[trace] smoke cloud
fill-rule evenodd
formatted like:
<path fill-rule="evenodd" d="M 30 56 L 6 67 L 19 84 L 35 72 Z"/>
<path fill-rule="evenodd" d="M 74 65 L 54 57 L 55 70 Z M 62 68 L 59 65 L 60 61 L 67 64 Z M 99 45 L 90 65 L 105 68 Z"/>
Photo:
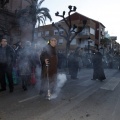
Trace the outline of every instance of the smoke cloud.
<path fill-rule="evenodd" d="M 55 91 L 55 93 L 51 95 L 51 99 L 53 99 L 57 98 L 61 90 L 65 83 L 66 83 L 67 79 L 66 75 L 62 73 L 60 73 L 59 75 L 58 73 L 57 79 Z"/>

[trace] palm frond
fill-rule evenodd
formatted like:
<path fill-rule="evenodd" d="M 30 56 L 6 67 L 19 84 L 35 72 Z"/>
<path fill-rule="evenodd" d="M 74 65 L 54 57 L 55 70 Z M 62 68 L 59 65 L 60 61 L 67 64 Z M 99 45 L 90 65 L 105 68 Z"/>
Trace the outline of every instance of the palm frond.
<path fill-rule="evenodd" d="M 35 12 L 39 15 L 38 16 L 42 14 L 43 15 L 47 17 L 51 22 L 52 20 L 51 15 L 49 13 L 49 9 L 47 8 L 41 8 L 39 9 Z"/>
<path fill-rule="evenodd" d="M 52 21 L 51 15 L 49 13 L 49 9 L 44 7 L 40 8 L 40 6 L 44 0 L 40 0 L 38 4 L 38 0 L 25 0 L 31 4 L 29 5 L 24 9 L 21 10 L 17 12 L 17 16 L 19 16 L 19 19 L 20 17 L 22 22 L 20 23 L 26 23 L 24 24 L 29 23 L 37 23 L 37 21 L 40 26 L 40 23 L 45 24 L 45 22 L 47 18 L 51 21 Z"/>
<path fill-rule="evenodd" d="M 42 7 L 43 8 L 39 8 L 38 7 L 37 12 L 45 11 L 46 12 L 50 12 L 48 8 Z"/>
<path fill-rule="evenodd" d="M 41 5 L 44 1 L 45 0 L 40 0 L 38 4 L 38 7 L 42 6 Z"/>
<path fill-rule="evenodd" d="M 38 14 L 39 17 L 43 16 L 44 17 L 47 19 L 48 18 L 51 22 L 52 20 L 52 19 L 50 15 L 45 13 Z"/>
<path fill-rule="evenodd" d="M 43 16 L 39 16 L 38 18 L 37 16 L 38 25 L 39 27 L 41 22 L 44 26 L 45 22 L 45 18 Z"/>

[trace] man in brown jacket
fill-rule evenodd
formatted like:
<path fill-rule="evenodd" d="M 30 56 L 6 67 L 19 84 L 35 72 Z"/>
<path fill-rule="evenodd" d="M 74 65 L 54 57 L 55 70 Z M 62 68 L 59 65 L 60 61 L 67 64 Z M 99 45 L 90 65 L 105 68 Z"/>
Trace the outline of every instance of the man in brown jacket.
<path fill-rule="evenodd" d="M 40 56 L 41 64 L 42 65 L 41 78 L 42 81 L 41 82 L 40 95 L 44 94 L 48 96 L 49 92 L 48 94 L 49 90 L 51 95 L 54 91 L 56 79 L 57 73 L 57 66 L 58 60 L 56 50 L 57 40 L 55 38 L 51 38 L 49 41 L 48 45 L 44 47 L 42 52 Z"/>

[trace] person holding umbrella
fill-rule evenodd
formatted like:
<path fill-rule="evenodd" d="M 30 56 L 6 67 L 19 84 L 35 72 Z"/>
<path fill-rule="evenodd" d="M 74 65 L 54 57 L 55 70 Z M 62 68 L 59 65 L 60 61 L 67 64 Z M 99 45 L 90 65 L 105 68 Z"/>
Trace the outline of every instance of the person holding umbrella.
<path fill-rule="evenodd" d="M 57 77 L 57 69 L 58 59 L 56 49 L 57 41 L 56 39 L 52 37 L 52 39 L 51 37 L 48 43 L 43 49 L 42 54 L 41 52 L 40 59 L 42 68 L 41 73 L 41 84 L 40 91 L 40 95 L 45 94 L 45 96 L 49 99 L 50 99 L 50 95 L 54 93 L 55 85 Z"/>

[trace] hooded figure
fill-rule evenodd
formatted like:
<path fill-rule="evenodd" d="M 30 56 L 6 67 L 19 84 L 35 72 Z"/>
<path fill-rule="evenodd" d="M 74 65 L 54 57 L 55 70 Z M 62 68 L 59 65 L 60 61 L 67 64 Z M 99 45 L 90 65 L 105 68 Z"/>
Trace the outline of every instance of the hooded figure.
<path fill-rule="evenodd" d="M 93 68 L 93 79 L 91 80 L 96 80 L 97 79 L 101 81 L 105 80 L 106 78 L 104 72 L 102 60 L 103 55 L 102 57 L 102 55 L 98 50 L 96 47 L 94 50 L 93 58 L 92 56 Z"/>
<path fill-rule="evenodd" d="M 58 60 L 56 50 L 57 40 L 55 38 L 51 38 L 49 41 L 48 45 L 44 47 L 42 52 L 40 56 L 41 63 L 42 67 L 41 74 L 41 82 L 40 95 L 44 93 L 46 95 L 48 89 L 50 89 L 50 92 L 53 93 L 54 91 L 55 84 L 56 80 L 57 72 L 57 66 Z"/>
<path fill-rule="evenodd" d="M 71 75 L 71 79 L 77 79 L 77 77 L 79 66 L 79 62 L 78 58 L 79 54 L 78 56 L 78 51 L 76 51 L 72 53 L 71 52 L 68 58 L 68 62 L 69 74 Z"/>

